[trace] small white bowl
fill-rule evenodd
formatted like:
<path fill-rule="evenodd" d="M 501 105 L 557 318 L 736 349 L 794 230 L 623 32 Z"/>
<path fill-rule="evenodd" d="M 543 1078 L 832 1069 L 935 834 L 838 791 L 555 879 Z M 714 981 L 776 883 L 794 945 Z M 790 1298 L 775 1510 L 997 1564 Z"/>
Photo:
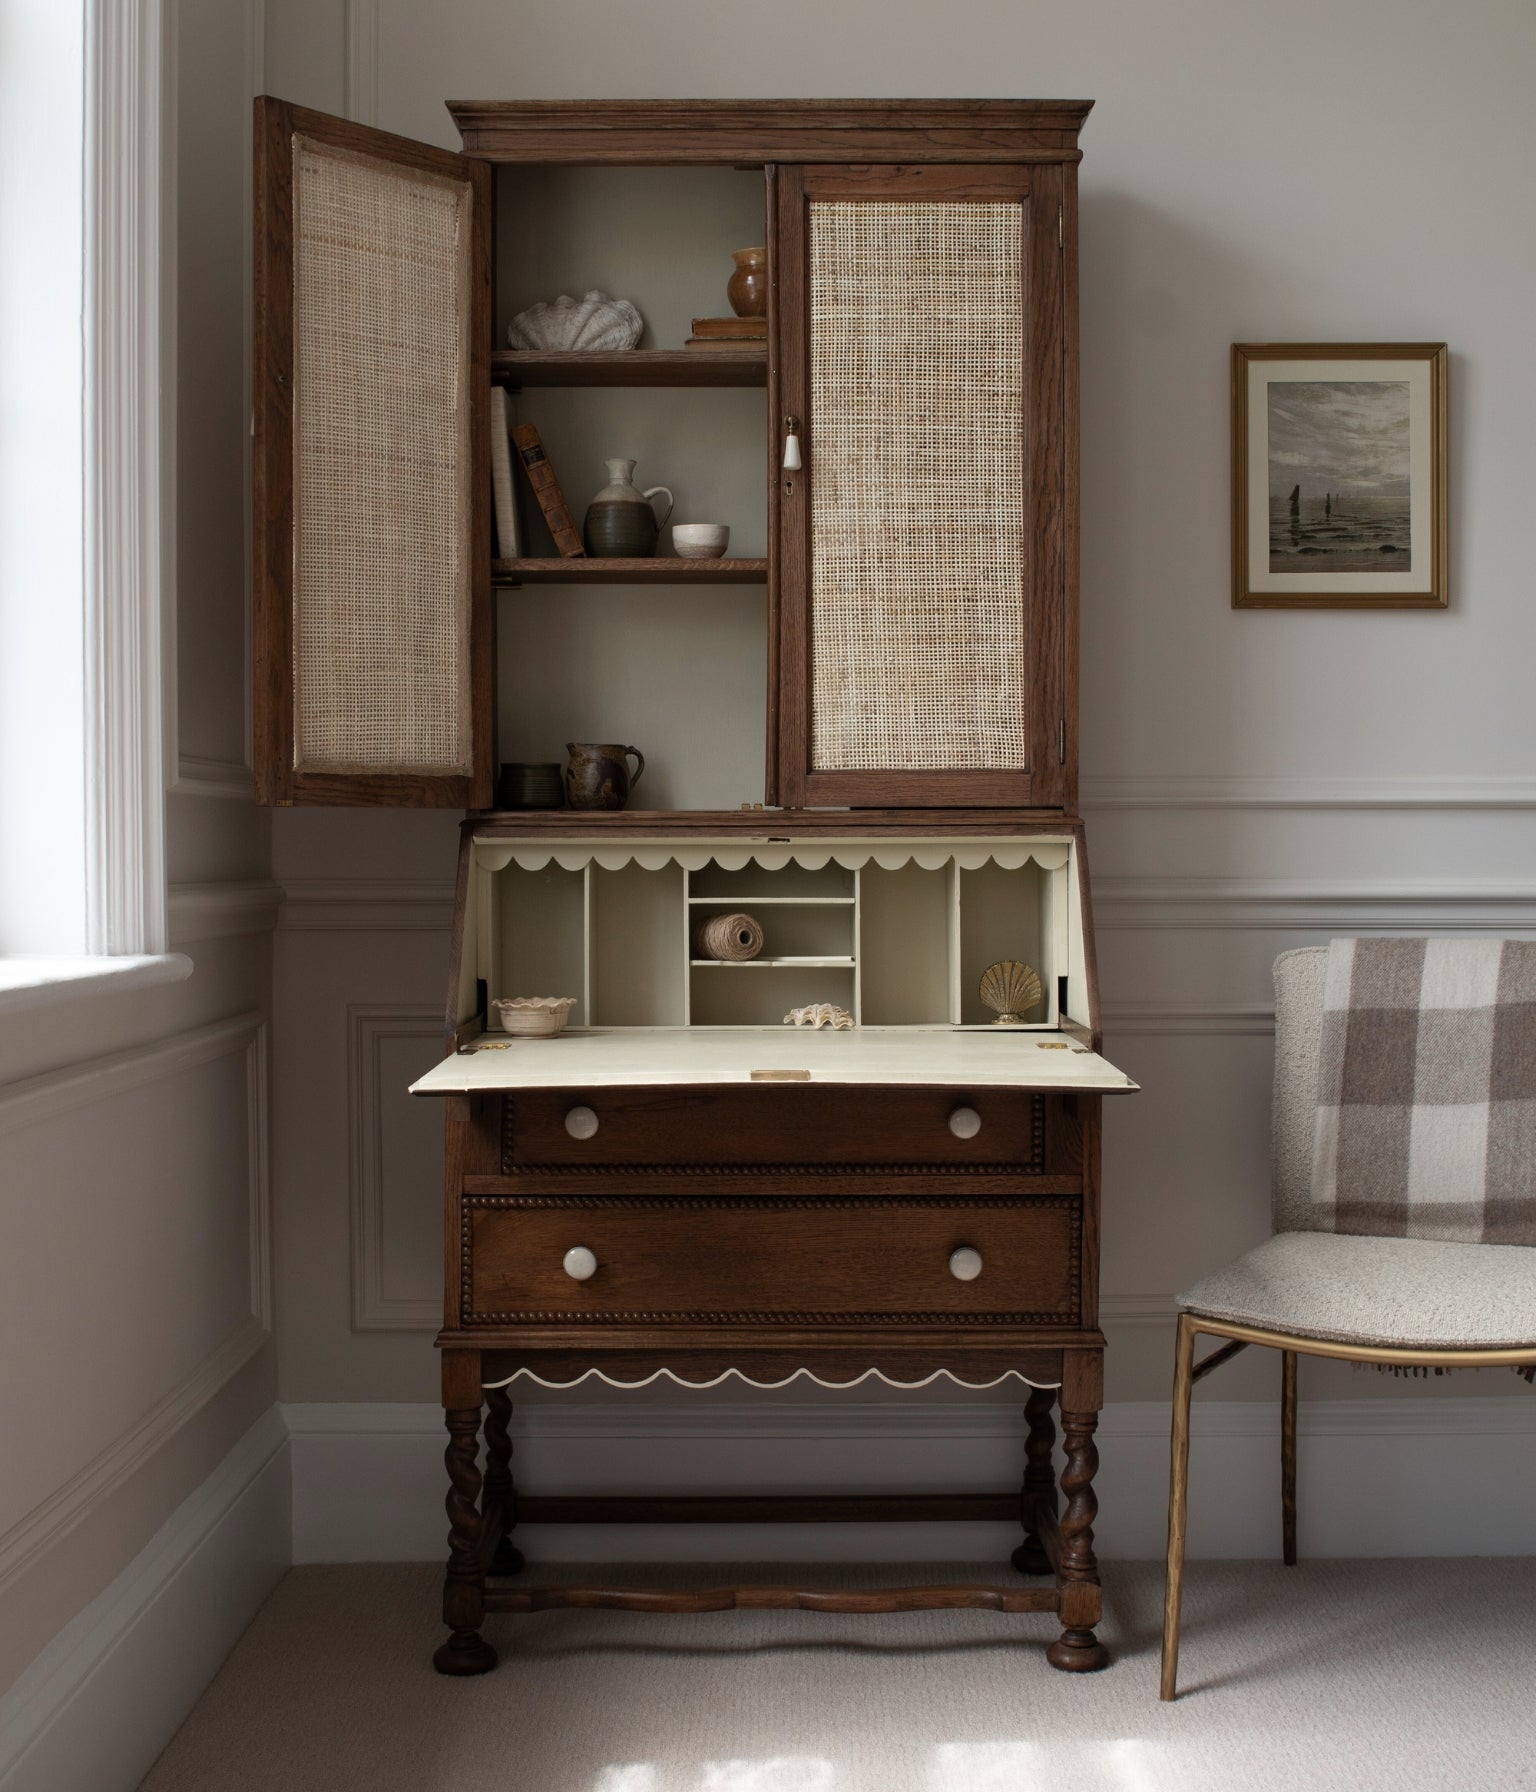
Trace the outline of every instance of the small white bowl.
<path fill-rule="evenodd" d="M 498 1016 L 502 1029 L 509 1034 L 526 1037 L 551 1037 L 563 1032 L 570 1011 L 576 1004 L 576 998 L 500 998 L 490 1005 Z"/>
<path fill-rule="evenodd" d="M 714 523 L 674 524 L 672 532 L 674 549 L 677 556 L 690 559 L 720 558 L 724 556 L 729 541 L 730 531 L 728 526 Z"/>

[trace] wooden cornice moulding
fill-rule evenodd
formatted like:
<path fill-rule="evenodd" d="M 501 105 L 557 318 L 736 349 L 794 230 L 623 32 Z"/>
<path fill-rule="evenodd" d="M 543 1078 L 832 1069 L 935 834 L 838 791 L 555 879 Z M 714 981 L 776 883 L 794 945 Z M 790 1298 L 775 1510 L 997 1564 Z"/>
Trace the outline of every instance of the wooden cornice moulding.
<path fill-rule="evenodd" d="M 766 809 L 718 811 L 488 811 L 471 814 L 463 824 L 464 831 L 479 839 L 539 837 L 585 839 L 728 837 L 771 842 L 822 837 L 930 837 L 941 839 L 976 837 L 1081 836 L 1082 824 L 1075 816 L 1058 811 L 1006 809 L 946 810 L 941 817 L 931 810 Z"/>
<path fill-rule="evenodd" d="M 891 101 L 859 100 L 447 101 L 467 152 L 498 161 L 646 164 L 804 162 L 821 164 L 875 162 L 1077 162 L 1076 139 L 1093 101 L 1000 99 Z"/>

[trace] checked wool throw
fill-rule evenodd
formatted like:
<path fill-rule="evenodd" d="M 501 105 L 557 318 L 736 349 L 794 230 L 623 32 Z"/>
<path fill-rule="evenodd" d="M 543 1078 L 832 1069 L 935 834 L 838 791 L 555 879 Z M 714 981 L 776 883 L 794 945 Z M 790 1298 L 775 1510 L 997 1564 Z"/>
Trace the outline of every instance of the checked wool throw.
<path fill-rule="evenodd" d="M 1331 941 L 1325 975 L 1312 1186 L 1316 1230 L 1472 1243 L 1536 1245 L 1536 941 L 1368 938 Z"/>

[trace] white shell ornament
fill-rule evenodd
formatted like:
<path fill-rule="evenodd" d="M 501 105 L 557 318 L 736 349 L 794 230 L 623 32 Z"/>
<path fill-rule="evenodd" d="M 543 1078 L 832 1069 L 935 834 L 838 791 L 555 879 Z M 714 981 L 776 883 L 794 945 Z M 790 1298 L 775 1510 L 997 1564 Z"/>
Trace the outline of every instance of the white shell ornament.
<path fill-rule="evenodd" d="M 981 977 L 979 988 L 980 999 L 998 1015 L 994 1025 L 1017 1025 L 1022 1023 L 1024 1015 L 1038 1004 L 1043 993 L 1040 979 L 1032 967 L 1019 961 L 1005 960 L 989 965 Z"/>
<path fill-rule="evenodd" d="M 563 294 L 551 301 L 537 303 L 513 317 L 508 326 L 508 342 L 512 349 L 591 352 L 632 350 L 637 344 L 645 326 L 633 304 L 593 289 L 579 299 Z"/>
<path fill-rule="evenodd" d="M 816 1029 L 851 1030 L 854 1026 L 854 1019 L 850 1013 L 838 1005 L 829 1003 L 820 1003 L 797 1008 L 784 1017 L 783 1024 Z"/>

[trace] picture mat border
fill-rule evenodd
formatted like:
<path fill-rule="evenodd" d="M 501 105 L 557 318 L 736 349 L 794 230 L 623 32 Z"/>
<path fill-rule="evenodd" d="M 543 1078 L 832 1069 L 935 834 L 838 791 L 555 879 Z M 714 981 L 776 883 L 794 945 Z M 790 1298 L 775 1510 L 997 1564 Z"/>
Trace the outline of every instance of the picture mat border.
<path fill-rule="evenodd" d="M 1448 558 L 1448 349 L 1445 343 L 1233 344 L 1231 351 L 1232 431 L 1232 608 L 1448 608 L 1449 599 Z M 1313 380 L 1407 377 L 1413 386 L 1410 409 L 1412 483 L 1429 498 L 1411 497 L 1414 566 L 1428 565 L 1428 577 L 1416 570 L 1405 574 L 1341 573 L 1337 578 L 1349 582 L 1346 589 L 1317 590 L 1309 582 L 1319 575 L 1251 572 L 1250 521 L 1256 501 L 1262 504 L 1266 564 L 1268 552 L 1267 408 L 1250 401 L 1275 376 L 1262 368 L 1269 362 L 1286 362 L 1289 377 Z M 1427 413 L 1421 388 L 1427 381 Z"/>

